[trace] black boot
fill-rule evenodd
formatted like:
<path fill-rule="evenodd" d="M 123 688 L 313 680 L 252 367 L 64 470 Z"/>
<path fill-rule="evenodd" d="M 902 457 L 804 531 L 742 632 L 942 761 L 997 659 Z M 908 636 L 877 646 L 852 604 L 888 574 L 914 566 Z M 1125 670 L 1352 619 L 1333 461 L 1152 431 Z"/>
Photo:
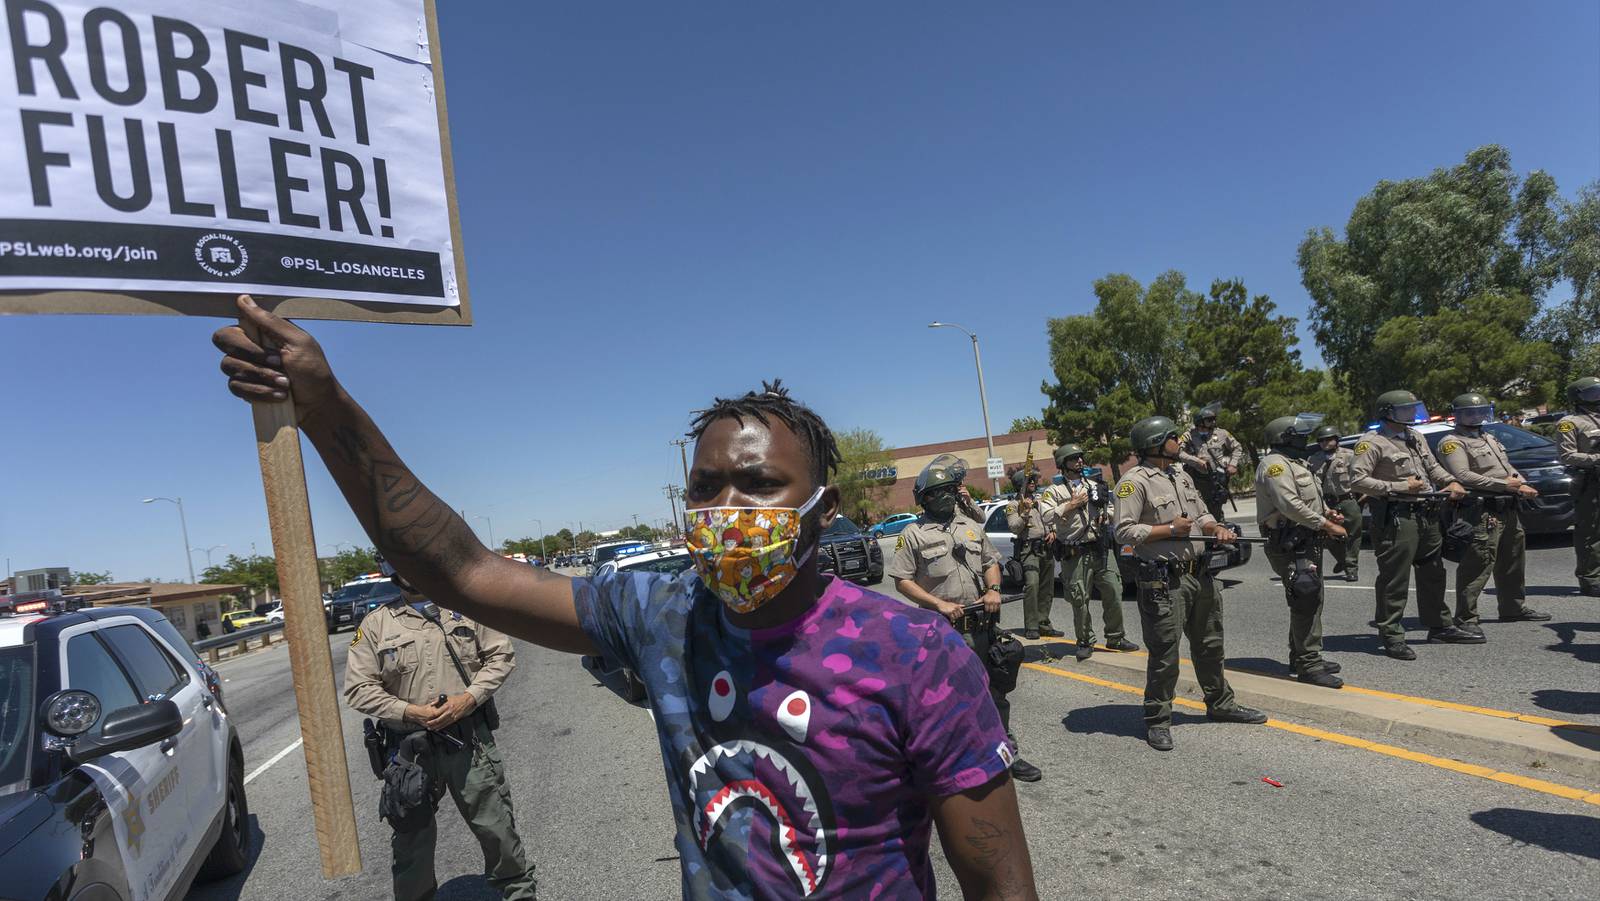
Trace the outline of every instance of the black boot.
<path fill-rule="evenodd" d="M 1207 717 L 1213 721 L 1246 724 L 1264 724 L 1267 720 L 1267 716 L 1261 711 L 1242 706 L 1234 706 L 1207 711 Z"/>
<path fill-rule="evenodd" d="M 1150 726 L 1147 731 L 1147 743 L 1154 749 L 1160 751 L 1169 751 L 1173 749 L 1173 741 L 1170 727 L 1164 726 Z"/>
<path fill-rule="evenodd" d="M 1428 629 L 1428 642 L 1470 644 L 1481 644 L 1487 642 L 1483 634 L 1474 634 L 1452 625 L 1433 627 Z"/>
<path fill-rule="evenodd" d="M 1541 622 L 1550 620 L 1554 617 L 1550 613 L 1538 611 L 1532 608 L 1524 606 L 1518 613 L 1509 616 L 1503 615 L 1499 618 L 1501 622 Z"/>
<path fill-rule="evenodd" d="M 1017 780 L 1027 782 L 1036 782 L 1042 780 L 1042 770 L 1018 757 L 1010 766 L 1011 775 Z"/>
<path fill-rule="evenodd" d="M 1076 660 L 1081 661 L 1087 660 L 1094 653 L 1094 648 L 1093 644 L 1079 641 L 1076 646 L 1075 655 Z"/>

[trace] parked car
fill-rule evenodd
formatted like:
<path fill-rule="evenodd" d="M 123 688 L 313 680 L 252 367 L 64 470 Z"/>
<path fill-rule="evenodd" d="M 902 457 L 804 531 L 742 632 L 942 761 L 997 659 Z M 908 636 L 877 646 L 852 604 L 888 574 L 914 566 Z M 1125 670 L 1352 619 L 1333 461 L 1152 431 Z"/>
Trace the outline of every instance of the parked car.
<path fill-rule="evenodd" d="M 388 579 L 373 580 L 363 579 L 355 582 L 348 583 L 333 593 L 332 598 L 325 607 L 327 629 L 331 634 L 345 628 L 353 628 L 359 620 L 357 613 L 357 605 L 376 590 L 380 584 L 390 584 Z M 364 615 L 364 609 L 360 612 Z"/>
<path fill-rule="evenodd" d="M 221 617 L 221 625 L 224 633 L 230 633 L 243 629 L 265 624 L 268 618 L 259 614 L 252 610 L 240 610 L 224 613 Z"/>
<path fill-rule="evenodd" d="M 693 568 L 693 560 L 687 548 L 681 545 L 647 550 L 614 558 L 603 563 L 597 570 L 597 575 L 613 572 L 647 572 L 673 576 L 679 575 Z M 630 704 L 648 707 L 644 685 L 629 668 L 599 655 L 585 655 L 580 659 L 581 664 L 598 681 Z"/>
<path fill-rule="evenodd" d="M 284 618 L 283 604 L 279 603 L 274 605 L 266 612 L 265 616 L 268 622 L 283 623 Z"/>
<path fill-rule="evenodd" d="M 639 539 L 627 539 L 600 543 L 590 547 L 590 559 L 585 565 L 591 566 L 591 572 L 598 572 L 599 567 L 620 554 L 634 548 L 648 547 L 650 543 Z"/>
<path fill-rule="evenodd" d="M 392 602 L 401 596 L 401 590 L 389 578 L 374 583 L 371 592 L 352 604 L 354 622 L 357 626 L 370 612 Z"/>
<path fill-rule="evenodd" d="M 195 881 L 237 874 L 247 865 L 251 838 L 241 744 L 220 696 L 212 691 L 191 647 L 157 610 L 132 607 L 72 609 L 61 602 L 0 603 L 0 873 L 4 874 L 3 896 L 9 899 L 83 899 L 182 898 Z"/>
<path fill-rule="evenodd" d="M 1571 473 L 1559 461 L 1555 443 L 1533 432 L 1503 423 L 1491 422 L 1483 425 L 1506 449 L 1508 459 L 1539 493 L 1538 497 L 1520 502 L 1521 523 L 1529 534 L 1561 533 L 1572 527 L 1575 517 Z M 1453 429 L 1453 423 L 1442 421 L 1421 424 L 1414 427 L 1427 441 L 1436 454 L 1438 446 Z M 1342 437 L 1341 445 L 1353 448 L 1367 433 Z M 1371 527 L 1370 514 L 1363 505 L 1365 525 Z"/>
<path fill-rule="evenodd" d="M 1012 557 L 1015 538 L 1005 516 L 1006 501 L 989 501 L 979 507 L 985 515 L 985 533 L 1004 559 Z M 1213 573 L 1243 565 L 1252 558 L 1251 544 L 1240 543 L 1231 545 L 1210 545 L 1208 565 Z M 1124 597 L 1136 594 L 1136 558 L 1133 545 L 1120 545 L 1117 557 Z M 1023 586 L 1015 581 L 1003 580 L 1002 591 L 1020 591 Z M 1060 570 L 1057 566 L 1056 575 L 1056 594 L 1065 597 Z"/>
<path fill-rule="evenodd" d="M 873 525 L 867 530 L 868 534 L 875 538 L 888 537 L 897 535 L 918 518 L 918 514 L 910 513 L 900 513 L 892 515 Z"/>
<path fill-rule="evenodd" d="M 875 585 L 882 581 L 884 574 L 884 556 L 878 540 L 864 532 L 851 520 L 838 515 L 820 537 L 818 551 L 819 568 L 824 572 L 831 572 L 860 585 Z"/>

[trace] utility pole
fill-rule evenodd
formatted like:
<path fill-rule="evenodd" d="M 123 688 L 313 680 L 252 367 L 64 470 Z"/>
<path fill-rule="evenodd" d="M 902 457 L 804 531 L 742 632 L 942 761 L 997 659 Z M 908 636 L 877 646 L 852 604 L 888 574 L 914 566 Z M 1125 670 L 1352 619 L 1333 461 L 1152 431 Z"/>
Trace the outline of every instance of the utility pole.
<path fill-rule="evenodd" d="M 679 438 L 668 442 L 679 447 L 680 453 L 680 460 L 682 465 L 685 489 L 689 481 L 686 454 L 685 448 L 690 441 L 688 438 Z"/>
<path fill-rule="evenodd" d="M 989 416 L 984 379 L 977 335 L 961 326 L 951 323 L 936 321 L 929 324 L 929 328 L 947 327 L 956 329 L 968 335 L 971 341 L 974 354 L 987 449 L 989 459 L 993 459 L 995 455 Z M 994 496 L 998 497 L 1001 492 L 1000 482 L 997 478 L 992 480 Z"/>

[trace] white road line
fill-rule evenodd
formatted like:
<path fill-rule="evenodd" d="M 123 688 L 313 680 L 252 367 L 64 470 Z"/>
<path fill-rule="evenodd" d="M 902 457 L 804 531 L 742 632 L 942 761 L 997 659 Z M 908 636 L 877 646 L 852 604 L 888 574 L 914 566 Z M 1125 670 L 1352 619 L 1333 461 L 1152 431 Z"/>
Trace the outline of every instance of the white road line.
<path fill-rule="evenodd" d="M 292 752 L 301 747 L 304 738 L 296 740 L 246 776 L 243 783 L 248 784 Z"/>

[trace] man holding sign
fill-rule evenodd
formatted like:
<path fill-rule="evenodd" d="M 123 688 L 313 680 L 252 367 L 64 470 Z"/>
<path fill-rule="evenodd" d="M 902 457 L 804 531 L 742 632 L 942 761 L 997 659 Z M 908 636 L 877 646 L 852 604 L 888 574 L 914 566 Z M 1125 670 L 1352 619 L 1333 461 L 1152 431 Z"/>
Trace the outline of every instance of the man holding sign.
<path fill-rule="evenodd" d="M 494 629 L 558 650 L 606 656 L 630 667 L 648 685 L 675 815 L 685 897 L 759 896 L 918 897 L 933 893 L 929 825 L 934 825 L 967 897 L 1035 898 L 1031 862 L 1006 761 L 1010 751 L 979 662 L 942 618 L 821 574 L 816 565 L 817 538 L 838 513 L 839 493 L 826 482 L 839 461 L 837 447 L 824 422 L 775 383 L 741 398 L 717 401 L 694 421 L 695 452 L 685 498 L 694 571 L 675 577 L 645 572 L 575 580 L 513 562 L 485 548 L 465 522 L 411 473 L 364 410 L 339 385 L 320 347 L 306 332 L 240 297 L 240 314 L 267 340 L 258 343 L 234 325 L 214 335 L 233 394 L 255 403 L 293 400 L 299 421 L 376 547 L 419 592 Z"/>

